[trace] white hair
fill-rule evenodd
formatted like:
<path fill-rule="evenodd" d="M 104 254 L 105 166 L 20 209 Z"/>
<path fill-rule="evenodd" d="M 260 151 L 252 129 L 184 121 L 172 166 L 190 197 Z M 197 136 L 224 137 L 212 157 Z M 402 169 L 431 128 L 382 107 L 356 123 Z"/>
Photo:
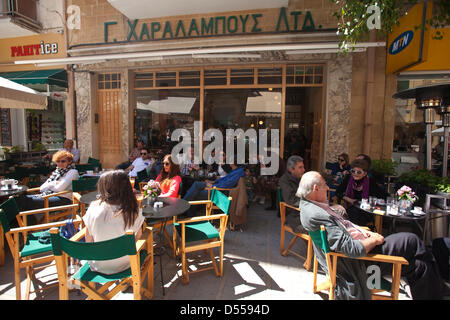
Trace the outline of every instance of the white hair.
<path fill-rule="evenodd" d="M 303 174 L 303 175 L 300 181 L 298 189 L 297 188 L 296 196 L 300 198 L 301 199 L 306 199 L 311 192 L 313 191 L 314 187 L 314 185 L 320 185 L 321 183 L 321 179 L 322 177 L 320 173 L 316 171 L 310 171 Z"/>

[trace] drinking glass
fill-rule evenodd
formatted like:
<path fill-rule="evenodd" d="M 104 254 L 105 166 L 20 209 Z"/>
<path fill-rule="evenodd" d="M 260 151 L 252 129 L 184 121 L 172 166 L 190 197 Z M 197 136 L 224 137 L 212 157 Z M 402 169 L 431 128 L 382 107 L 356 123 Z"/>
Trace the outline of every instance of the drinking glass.
<path fill-rule="evenodd" d="M 369 198 L 369 202 L 371 206 L 371 207 L 375 207 L 377 203 L 377 198 L 375 197 L 370 196 Z"/>
<path fill-rule="evenodd" d="M 129 180 L 132 187 L 133 190 L 134 188 L 135 182 L 135 178 L 134 177 L 130 177 Z"/>

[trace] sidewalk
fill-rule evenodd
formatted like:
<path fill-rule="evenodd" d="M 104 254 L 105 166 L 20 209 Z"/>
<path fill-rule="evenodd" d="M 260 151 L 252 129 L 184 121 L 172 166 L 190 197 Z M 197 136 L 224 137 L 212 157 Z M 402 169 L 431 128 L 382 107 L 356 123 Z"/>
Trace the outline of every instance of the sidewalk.
<path fill-rule="evenodd" d="M 153 300 L 322 300 L 327 299 L 326 295 L 313 294 L 312 289 L 313 274 L 303 268 L 304 261 L 294 255 L 280 256 L 280 220 L 275 211 L 265 211 L 264 206 L 252 203 L 247 214 L 247 223 L 243 231 L 231 231 L 227 230 L 225 238 L 224 261 L 224 274 L 222 278 L 217 278 L 212 270 L 202 272 L 190 275 L 190 282 L 186 285 L 181 284 L 181 261 L 170 256 L 170 249 L 162 256 L 163 276 L 165 287 L 165 296 L 162 292 L 159 263 L 159 257 L 155 256 L 154 275 L 154 284 L 155 292 Z M 8 248 L 6 248 L 6 258 L 5 265 L 0 267 L 0 300 L 15 300 L 15 294 L 13 262 Z M 58 300 L 58 289 L 56 287 L 47 291 L 42 299 L 31 293 L 30 300 Z M 295 250 L 306 257 L 306 245 L 300 238 L 294 246 Z M 118 294 L 115 299 L 124 300 L 133 299 L 131 288 L 123 293 Z M 44 273 L 56 279 L 56 268 L 50 267 L 38 274 Z M 70 300 L 80 300 L 86 297 L 73 290 L 70 294 Z M 23 274 L 22 281 L 22 295 L 24 295 L 26 282 Z M 401 292 L 399 299 L 406 300 L 411 299 Z M 324 280 L 324 275 L 318 274 L 318 281 Z M 291 236 L 287 236 L 287 244 Z"/>

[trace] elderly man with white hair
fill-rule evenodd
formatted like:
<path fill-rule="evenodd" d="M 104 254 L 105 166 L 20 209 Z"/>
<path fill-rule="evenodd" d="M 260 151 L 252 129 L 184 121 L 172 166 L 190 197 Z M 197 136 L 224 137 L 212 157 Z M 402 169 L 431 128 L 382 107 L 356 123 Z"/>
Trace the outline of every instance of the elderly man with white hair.
<path fill-rule="evenodd" d="M 440 277 L 435 260 L 431 252 L 427 250 L 416 234 L 405 232 L 397 233 L 384 237 L 379 234 L 365 230 L 347 220 L 339 213 L 329 206 L 327 195 L 328 186 L 319 172 L 311 171 L 303 174 L 296 194 L 300 199 L 300 217 L 302 225 L 309 233 L 319 230 L 322 224 L 326 228 L 328 244 L 332 251 L 342 253 L 349 257 L 356 258 L 366 256 L 368 252 L 404 257 L 410 264 L 402 267 L 402 274 L 410 284 L 412 299 L 442 299 L 444 293 L 448 292 L 448 284 L 444 283 Z M 336 299 L 371 299 L 370 289 L 366 286 L 367 278 L 366 268 L 374 262 L 352 259 L 338 259 L 336 286 L 335 293 Z M 323 270 L 327 270 L 325 256 L 322 250 L 314 244 L 314 250 L 318 261 Z M 391 269 L 385 264 L 379 264 L 382 274 L 388 273 Z"/>

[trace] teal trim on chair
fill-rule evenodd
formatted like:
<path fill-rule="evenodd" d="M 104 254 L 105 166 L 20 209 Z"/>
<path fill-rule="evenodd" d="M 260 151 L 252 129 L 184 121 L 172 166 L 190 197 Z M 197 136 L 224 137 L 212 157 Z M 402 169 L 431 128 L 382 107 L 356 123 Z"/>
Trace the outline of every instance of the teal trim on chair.
<path fill-rule="evenodd" d="M 202 222 L 195 222 L 186 224 L 185 228 L 186 238 L 186 242 L 190 242 L 218 238 L 220 235 L 216 228 L 208 221 L 204 221 Z M 182 235 L 181 234 L 181 226 L 177 223 L 173 224 L 177 230 L 178 234 Z"/>
<path fill-rule="evenodd" d="M 227 196 L 218 190 L 213 188 L 211 194 L 211 200 L 214 204 L 216 206 L 220 209 L 226 214 L 228 215 L 231 203 L 231 202 Z"/>
<path fill-rule="evenodd" d="M 17 204 L 14 198 L 11 198 L 0 204 L 0 210 L 3 210 L 4 214 L 0 214 L 0 219 L 4 233 L 7 233 L 10 229 L 10 224 L 16 217 L 19 212 L 19 209 Z"/>
<path fill-rule="evenodd" d="M 97 187 L 97 183 L 99 179 L 99 177 L 95 177 L 93 178 L 85 178 L 77 180 L 73 180 L 72 183 L 72 192 L 95 191 Z"/>
<path fill-rule="evenodd" d="M 308 232 L 310 236 L 314 243 L 324 251 L 324 253 L 329 253 L 330 251 L 327 239 L 327 234 L 325 229 L 323 232 L 319 228 L 319 230 Z"/>
<path fill-rule="evenodd" d="M 107 282 L 120 280 L 132 276 L 131 267 L 125 270 L 118 273 L 110 274 L 105 274 L 90 270 L 90 266 L 88 261 L 72 276 L 73 279 L 91 282 L 100 283 L 107 283 Z M 141 250 L 140 255 L 140 265 L 142 266 L 148 254 L 146 250 Z"/>
<path fill-rule="evenodd" d="M 41 231 L 43 232 L 38 232 L 30 234 L 27 235 L 27 240 L 24 246 L 20 252 L 20 257 L 25 257 L 41 253 L 50 252 L 51 252 L 52 248 L 51 243 L 44 244 L 40 242 L 39 241 L 39 237 L 43 234 L 49 231 Z"/>
<path fill-rule="evenodd" d="M 53 249 L 53 254 L 56 256 L 60 256 L 64 250 L 71 257 L 81 260 L 109 260 L 119 258 L 126 255 L 136 255 L 136 244 L 134 235 L 125 235 L 110 240 L 88 243 L 81 243 L 68 240 L 58 234 L 51 234 L 51 241 Z"/>

